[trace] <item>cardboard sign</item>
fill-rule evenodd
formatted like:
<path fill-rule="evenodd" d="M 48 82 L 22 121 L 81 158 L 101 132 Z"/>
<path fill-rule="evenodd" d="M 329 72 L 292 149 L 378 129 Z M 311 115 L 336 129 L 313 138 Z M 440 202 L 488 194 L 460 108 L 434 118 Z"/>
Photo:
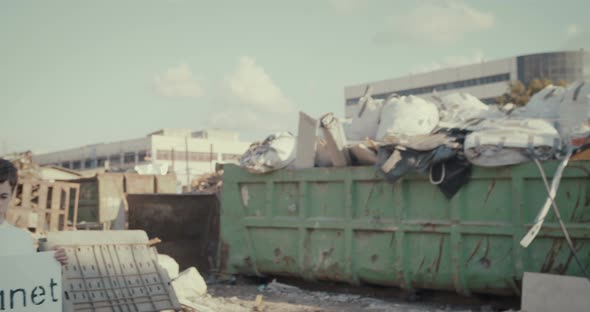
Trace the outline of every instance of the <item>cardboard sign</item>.
<path fill-rule="evenodd" d="M 17 256 L 0 256 L 0 311 L 39 312 L 43 311 L 48 312 L 62 312 L 62 287 L 61 266 L 54 258 L 54 252 L 43 252 Z"/>

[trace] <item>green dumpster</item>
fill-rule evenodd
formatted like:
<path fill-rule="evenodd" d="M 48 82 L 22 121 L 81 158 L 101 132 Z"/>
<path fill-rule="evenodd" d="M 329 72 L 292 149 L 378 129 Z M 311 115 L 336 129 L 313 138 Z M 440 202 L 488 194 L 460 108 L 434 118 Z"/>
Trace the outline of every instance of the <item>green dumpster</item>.
<path fill-rule="evenodd" d="M 371 284 L 400 287 L 404 289 L 427 289 L 454 290 L 460 294 L 483 293 L 507 295 L 519 294 L 523 272 L 538 272 L 578 276 L 582 275 L 566 243 L 554 213 L 550 212 L 540 233 L 527 249 L 519 244 L 548 196 L 537 167 L 532 163 L 516 166 L 491 169 L 476 167 L 469 183 L 450 201 L 423 176 L 409 176 L 392 185 L 378 175 L 374 167 L 314 168 L 294 171 L 284 170 L 262 175 L 251 174 L 234 165 L 225 165 L 221 198 L 220 267 L 222 271 L 233 274 L 293 276 L 311 280 L 339 281 L 354 284 Z M 556 201 L 582 262 L 590 267 L 590 161 L 572 161 L 565 171 Z M 545 162 L 544 167 L 550 180 L 558 162 Z"/>

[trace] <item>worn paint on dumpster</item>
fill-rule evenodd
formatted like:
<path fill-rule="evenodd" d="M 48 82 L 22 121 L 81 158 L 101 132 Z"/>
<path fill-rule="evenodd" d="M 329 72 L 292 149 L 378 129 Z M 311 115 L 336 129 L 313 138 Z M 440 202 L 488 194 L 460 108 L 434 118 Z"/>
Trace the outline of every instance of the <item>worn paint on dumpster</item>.
<path fill-rule="evenodd" d="M 377 175 L 374 167 L 316 168 L 294 171 L 284 170 L 262 175 L 250 174 L 235 165 L 226 165 L 223 180 L 221 219 L 221 269 L 229 273 L 290 275 L 312 280 L 326 280 L 396 286 L 407 289 L 453 289 L 464 295 L 472 293 L 518 294 L 524 271 L 582 276 L 568 248 L 554 214 L 550 213 L 537 239 L 525 250 L 518 243 L 528 230 L 548 195 L 535 164 L 491 169 L 475 168 L 472 179 L 452 200 L 447 200 L 441 192 L 423 177 L 410 176 L 395 184 L 389 184 Z M 566 169 L 556 201 L 583 263 L 590 263 L 590 162 L 575 162 Z M 557 167 L 557 163 L 549 162 L 543 166 L 550 177 Z"/>

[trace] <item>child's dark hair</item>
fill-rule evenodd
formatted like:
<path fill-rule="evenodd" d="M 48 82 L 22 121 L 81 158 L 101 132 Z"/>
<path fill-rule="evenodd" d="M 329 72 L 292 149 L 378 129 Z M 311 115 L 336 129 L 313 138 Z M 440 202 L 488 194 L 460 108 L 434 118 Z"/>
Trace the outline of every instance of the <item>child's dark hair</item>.
<path fill-rule="evenodd" d="M 0 158 L 0 183 L 5 183 L 3 182 L 8 181 L 10 186 L 13 191 L 15 187 L 16 187 L 18 179 L 18 171 L 16 167 L 10 161 Z"/>

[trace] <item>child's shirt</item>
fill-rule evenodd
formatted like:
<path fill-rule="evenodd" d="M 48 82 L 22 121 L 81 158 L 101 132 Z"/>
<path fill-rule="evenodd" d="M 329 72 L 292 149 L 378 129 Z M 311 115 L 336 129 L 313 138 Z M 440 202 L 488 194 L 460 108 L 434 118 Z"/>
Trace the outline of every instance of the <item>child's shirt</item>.
<path fill-rule="evenodd" d="M 5 221 L 0 224 L 0 256 L 19 255 L 24 254 L 35 253 L 34 242 L 32 236 L 27 232 L 12 225 Z"/>

